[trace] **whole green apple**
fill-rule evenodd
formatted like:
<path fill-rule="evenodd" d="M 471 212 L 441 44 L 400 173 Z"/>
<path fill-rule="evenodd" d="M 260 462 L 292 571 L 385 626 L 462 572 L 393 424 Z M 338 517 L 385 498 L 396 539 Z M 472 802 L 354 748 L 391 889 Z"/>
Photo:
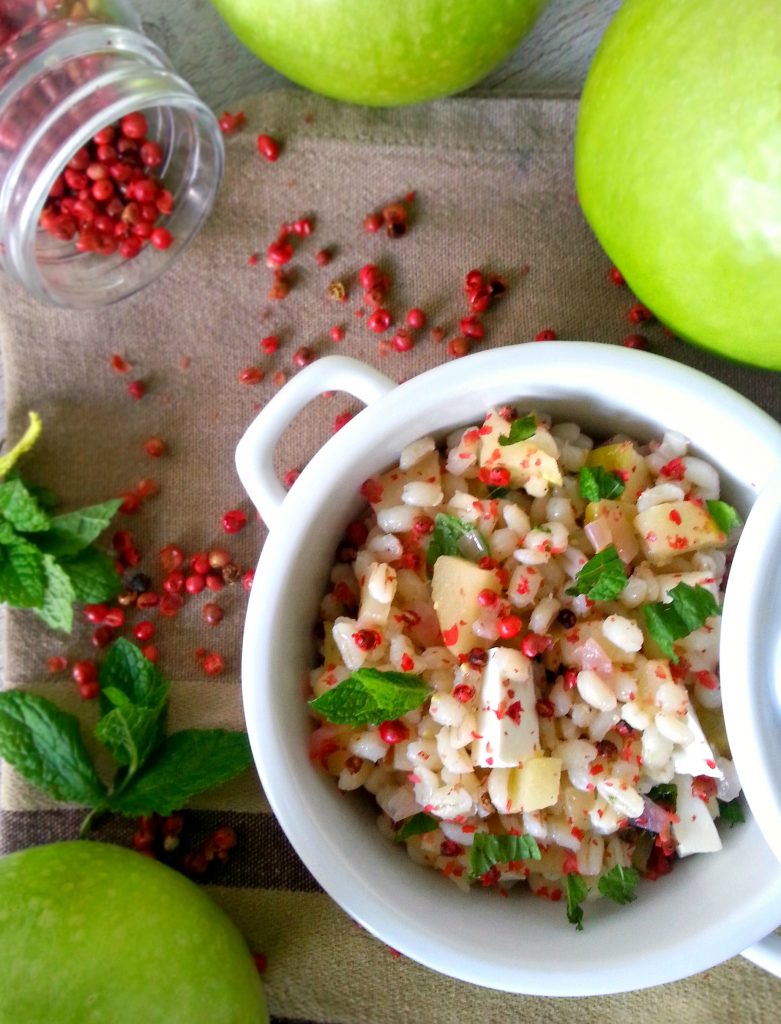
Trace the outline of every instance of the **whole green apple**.
<path fill-rule="evenodd" d="M 576 185 L 583 210 L 602 245 L 640 299 L 681 337 L 735 359 L 781 370 L 781 5 L 778 0 L 742 0 L 738 5 L 717 0 L 626 0 L 608 29 L 590 69 L 580 107 L 575 154 Z"/>
<path fill-rule="evenodd" d="M 75 841 L 32 848 L 0 858 L 0 1023 L 7 1024 L 264 1024 L 268 1019 L 261 982 L 243 938 L 229 919 L 199 887 L 170 868 L 127 849 L 96 842 Z"/>
<path fill-rule="evenodd" d="M 447 95 L 472 86 L 508 56 L 531 26 L 547 0 L 389 0 L 379 3 L 351 0 L 211 0 L 239 39 L 265 62 L 304 87 L 337 99 L 374 106 L 408 104 Z"/>

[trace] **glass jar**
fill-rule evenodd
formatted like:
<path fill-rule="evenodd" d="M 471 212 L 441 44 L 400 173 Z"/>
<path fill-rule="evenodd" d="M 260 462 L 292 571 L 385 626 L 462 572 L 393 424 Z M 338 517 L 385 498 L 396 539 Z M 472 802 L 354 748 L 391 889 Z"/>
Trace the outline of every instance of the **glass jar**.
<path fill-rule="evenodd" d="M 213 113 L 175 72 L 163 52 L 143 34 L 136 14 L 125 0 L 0 0 L 0 267 L 38 299 L 52 305 L 84 308 L 108 304 L 132 294 L 160 276 L 185 249 L 210 213 L 222 175 L 224 154 L 221 132 Z M 69 239 L 56 237 L 41 228 L 41 214 L 64 184 L 61 176 L 70 160 L 102 129 L 135 112 L 142 112 L 148 125 L 147 137 L 161 145 L 162 161 L 151 173 L 170 194 L 171 212 L 148 221 L 166 226 L 174 241 L 168 248 L 157 248 L 146 240 L 135 258 L 124 258 L 105 234 L 101 251 L 78 251 L 79 234 Z M 137 204 L 128 212 L 127 185 L 111 181 L 124 208 L 114 204 L 116 238 L 138 217 Z M 118 156 L 119 163 L 127 159 L 139 171 L 139 157 Z M 83 188 L 82 198 L 91 198 Z"/>

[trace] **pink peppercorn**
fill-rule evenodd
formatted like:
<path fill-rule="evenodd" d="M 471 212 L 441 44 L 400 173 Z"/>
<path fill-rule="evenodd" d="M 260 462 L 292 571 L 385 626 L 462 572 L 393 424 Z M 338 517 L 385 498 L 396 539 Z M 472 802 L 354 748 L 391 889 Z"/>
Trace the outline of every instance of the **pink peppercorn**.
<path fill-rule="evenodd" d="M 234 509 L 225 513 L 222 518 L 222 527 L 225 533 L 236 534 L 246 527 L 248 521 L 247 516 L 242 510 Z"/>
<path fill-rule="evenodd" d="M 334 325 L 330 330 L 330 336 L 332 341 L 336 343 L 340 342 L 344 340 L 345 334 L 345 330 L 343 326 L 339 325 Z"/>
<path fill-rule="evenodd" d="M 454 357 L 459 358 L 468 354 L 470 350 L 469 341 L 463 337 L 457 337 L 449 340 L 447 347 L 448 354 Z"/>
<path fill-rule="evenodd" d="M 225 666 L 223 657 L 215 652 L 210 652 L 202 659 L 202 667 L 205 673 L 210 676 L 215 676 L 221 674 L 224 670 Z"/>
<path fill-rule="evenodd" d="M 551 329 L 543 329 L 536 334 L 534 340 L 538 342 L 557 340 L 557 334 Z"/>
<path fill-rule="evenodd" d="M 619 269 L 615 266 L 612 266 L 609 272 L 609 278 L 612 283 L 617 286 L 622 286 L 625 282 L 623 275 Z"/>
<path fill-rule="evenodd" d="M 261 350 L 266 354 L 274 354 L 279 349 L 280 341 L 279 337 L 275 335 L 271 335 L 263 338 L 260 342 Z"/>
<path fill-rule="evenodd" d="M 379 730 L 379 735 L 383 742 L 389 745 L 394 745 L 403 742 L 409 738 L 409 729 L 406 724 L 399 720 L 391 720 L 380 723 Z"/>
<path fill-rule="evenodd" d="M 255 576 L 255 569 L 249 569 L 243 574 L 241 582 L 242 582 L 243 589 L 249 592 L 251 590 Z"/>
<path fill-rule="evenodd" d="M 382 333 L 388 329 L 392 322 L 392 317 L 389 311 L 383 308 L 376 309 L 368 318 L 367 323 L 369 329 L 376 333 Z"/>
<path fill-rule="evenodd" d="M 414 346 L 414 341 L 408 330 L 404 328 L 399 328 L 394 335 L 392 342 L 393 347 L 396 351 L 403 352 L 411 350 Z"/>
<path fill-rule="evenodd" d="M 485 329 L 483 324 L 477 316 L 471 315 L 463 318 L 460 323 L 460 332 L 464 337 L 479 340 L 484 337 Z"/>
<path fill-rule="evenodd" d="M 652 319 L 653 315 L 648 308 L 641 304 L 635 304 L 630 310 L 627 317 L 630 323 L 635 324 L 646 322 Z"/>
<path fill-rule="evenodd" d="M 316 356 L 315 352 L 309 347 L 304 346 L 298 349 L 297 349 L 292 358 L 294 365 L 299 368 L 305 367 L 312 363 L 315 360 Z"/>
<path fill-rule="evenodd" d="M 409 327 L 413 329 L 422 329 L 426 323 L 426 314 L 422 309 L 415 307 L 406 312 L 406 322 Z"/>
<path fill-rule="evenodd" d="M 640 350 L 647 350 L 649 347 L 648 339 L 644 336 L 639 334 L 631 334 L 624 338 L 622 343 L 624 347 Z"/>
<path fill-rule="evenodd" d="M 127 387 L 127 391 L 132 398 L 139 401 L 146 393 L 146 386 L 144 380 L 134 380 L 129 383 Z"/>
<path fill-rule="evenodd" d="M 272 163 L 278 160 L 280 153 L 280 145 L 276 139 L 266 134 L 258 135 L 256 144 L 259 155 L 268 162 Z"/>

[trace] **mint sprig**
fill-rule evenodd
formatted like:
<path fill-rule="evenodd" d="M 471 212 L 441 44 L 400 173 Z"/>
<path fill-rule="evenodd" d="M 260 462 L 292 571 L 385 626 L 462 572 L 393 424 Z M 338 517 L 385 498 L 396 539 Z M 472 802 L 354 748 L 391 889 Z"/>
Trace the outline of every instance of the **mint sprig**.
<path fill-rule="evenodd" d="M 575 925 L 577 931 L 583 931 L 583 913 L 582 904 L 587 899 L 589 888 L 582 876 L 575 872 L 571 872 L 566 877 L 566 908 L 568 921 Z"/>
<path fill-rule="evenodd" d="M 443 555 L 461 557 L 462 553 L 461 543 L 466 536 L 474 537 L 477 549 L 484 549 L 481 554 L 488 555 L 489 549 L 481 533 L 473 523 L 466 522 L 457 516 L 439 512 L 435 517 L 435 523 L 427 551 L 427 565 L 432 566 L 438 558 Z"/>
<path fill-rule="evenodd" d="M 706 505 L 710 516 L 723 533 L 728 534 L 734 529 L 742 525 L 742 522 L 735 508 L 727 503 L 720 500 L 707 500 Z"/>
<path fill-rule="evenodd" d="M 419 812 L 404 821 L 394 834 L 394 841 L 398 842 L 402 842 L 414 836 L 423 834 L 433 831 L 439 827 L 439 820 L 425 812 Z"/>
<path fill-rule="evenodd" d="M 499 445 L 503 447 L 509 446 L 530 438 L 537 432 L 537 420 L 535 414 L 530 414 L 526 416 L 514 419 L 511 421 L 509 434 L 499 438 Z"/>
<path fill-rule="evenodd" d="M 185 804 L 192 796 L 233 779 L 253 763 L 246 733 L 218 729 L 182 731 L 166 736 L 165 729 L 169 685 L 135 645 L 122 638 L 116 640 L 100 669 L 101 684 L 100 717 L 94 731 L 95 738 L 109 751 L 116 765 L 112 781 L 105 783 L 100 777 L 82 739 L 79 720 L 46 699 L 25 691 L 10 690 L 0 693 L 0 754 L 19 774 L 53 798 L 83 804 L 92 808 L 81 828 L 84 836 L 99 817 L 111 811 L 132 817 L 155 814 L 168 815 Z"/>
<path fill-rule="evenodd" d="M 606 471 L 603 467 L 597 466 L 592 467 L 582 466 L 579 472 L 579 489 L 580 495 L 585 501 L 594 502 L 604 499 L 614 499 L 620 497 L 624 490 L 626 485 L 616 473 Z"/>
<path fill-rule="evenodd" d="M 474 878 L 479 878 L 496 865 L 527 859 L 541 860 L 541 852 L 535 838 L 527 834 L 519 835 L 495 835 L 478 831 L 474 836 L 474 840 L 469 852 L 470 875 Z"/>
<path fill-rule="evenodd" d="M 31 413 L 29 427 L 21 441 L 7 454 L 0 457 L 0 601 L 16 607 L 33 609 L 51 628 L 67 632 L 72 630 L 74 602 L 97 603 L 109 600 L 118 594 L 121 584 L 112 559 L 94 547 L 93 543 L 108 525 L 122 503 L 119 498 L 58 516 L 51 515 L 54 497 L 47 489 L 27 485 L 18 474 L 15 464 L 19 457 L 32 447 L 40 433 L 41 423 L 36 414 Z"/>
<path fill-rule="evenodd" d="M 684 637 L 704 625 L 708 617 L 720 614 L 720 607 L 710 592 L 705 588 L 699 585 L 692 587 L 682 581 L 668 592 L 669 602 L 656 602 L 643 605 L 643 612 L 648 630 L 666 657 L 675 663 L 679 660 L 673 649 L 674 642 Z"/>
<path fill-rule="evenodd" d="M 636 898 L 635 891 L 640 879 L 638 872 L 633 868 L 616 865 L 599 877 L 598 888 L 603 895 L 620 904 L 627 904 Z"/>
<path fill-rule="evenodd" d="M 398 718 L 421 705 L 432 694 L 432 689 L 420 677 L 410 673 L 401 673 L 361 667 L 336 686 L 309 702 L 311 708 L 321 714 L 331 723 L 358 726 L 370 724 L 375 725 Z"/>
<path fill-rule="evenodd" d="M 625 567 L 614 544 L 610 544 L 587 561 L 575 576 L 575 585 L 565 591 L 570 595 L 584 595 L 592 601 L 609 601 L 615 599 L 623 590 L 627 582 Z"/>

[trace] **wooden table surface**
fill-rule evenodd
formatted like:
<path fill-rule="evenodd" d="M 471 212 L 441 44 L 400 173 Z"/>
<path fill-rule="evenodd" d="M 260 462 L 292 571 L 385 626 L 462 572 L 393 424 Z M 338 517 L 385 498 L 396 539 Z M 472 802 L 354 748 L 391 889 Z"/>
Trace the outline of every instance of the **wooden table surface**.
<path fill-rule="evenodd" d="M 283 85 L 287 81 L 248 52 L 228 30 L 208 0 L 134 0 L 149 35 L 167 52 L 178 71 L 199 93 L 214 109 L 228 107 L 246 95 Z M 620 0 L 552 0 L 531 34 L 510 58 L 472 92 L 515 96 L 533 94 L 576 95 L 580 90 L 592 56 L 608 22 L 620 5 Z"/>

